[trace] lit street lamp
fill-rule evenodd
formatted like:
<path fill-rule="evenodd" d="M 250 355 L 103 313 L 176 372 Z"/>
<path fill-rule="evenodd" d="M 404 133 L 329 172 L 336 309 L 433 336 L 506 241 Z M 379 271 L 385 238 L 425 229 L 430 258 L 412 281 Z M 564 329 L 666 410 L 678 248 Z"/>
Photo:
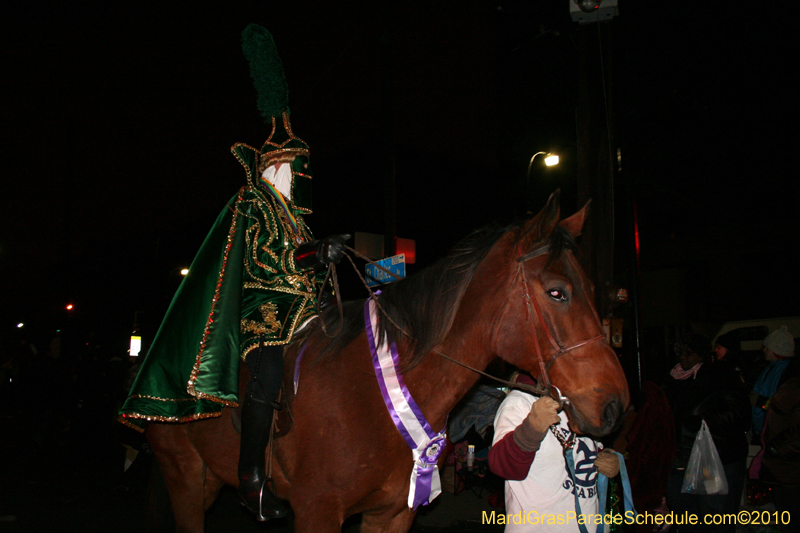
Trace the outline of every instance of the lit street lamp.
<path fill-rule="evenodd" d="M 548 166 L 553 166 L 559 164 L 559 156 L 555 154 L 548 152 L 541 151 L 534 154 L 531 159 L 528 167 L 527 176 L 529 179 L 534 159 L 539 155 L 545 155 L 544 163 Z"/>
<path fill-rule="evenodd" d="M 541 151 L 536 153 L 532 156 L 528 166 L 528 168 L 525 180 L 525 207 L 528 211 L 532 207 L 531 205 L 533 193 L 533 187 L 531 181 L 531 174 L 533 163 L 537 156 L 544 155 L 544 162 L 549 167 L 558 164 L 559 160 L 559 156 L 548 152 Z M 530 211 L 527 212 L 531 215 Z"/>

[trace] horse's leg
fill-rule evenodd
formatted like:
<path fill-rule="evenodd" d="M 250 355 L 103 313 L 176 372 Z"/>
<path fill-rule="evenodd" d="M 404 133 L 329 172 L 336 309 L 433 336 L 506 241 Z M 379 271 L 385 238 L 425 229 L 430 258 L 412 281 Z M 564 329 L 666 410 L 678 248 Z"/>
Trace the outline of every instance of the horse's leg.
<path fill-rule="evenodd" d="M 372 513 L 363 513 L 362 520 L 360 531 L 362 533 L 407 533 L 411 527 L 416 513 L 404 506 L 398 511 L 395 508 L 389 511 Z"/>
<path fill-rule="evenodd" d="M 203 533 L 205 517 L 205 464 L 189 439 L 185 425 L 151 423 L 148 427 L 147 436 L 161 469 L 171 499 L 177 531 L 181 533 Z"/>
<path fill-rule="evenodd" d="M 203 485 L 204 491 L 204 511 L 207 511 L 216 500 L 222 487 L 225 485 L 224 481 L 215 473 L 211 469 L 206 467 L 204 470 L 205 475 L 204 486 Z"/>
<path fill-rule="evenodd" d="M 337 496 L 328 496 L 304 497 L 298 502 L 296 498 L 292 498 L 292 505 L 295 515 L 295 533 L 340 533 L 344 517 L 341 508 L 341 502 Z"/>

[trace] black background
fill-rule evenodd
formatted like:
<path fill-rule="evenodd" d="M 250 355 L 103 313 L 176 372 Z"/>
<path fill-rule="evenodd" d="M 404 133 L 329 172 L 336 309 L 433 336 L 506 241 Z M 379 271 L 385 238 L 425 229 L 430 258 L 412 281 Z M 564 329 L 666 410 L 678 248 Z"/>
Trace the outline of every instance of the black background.
<path fill-rule="evenodd" d="M 492 221 L 505 223 L 543 204 L 551 190 L 562 188 L 565 213 L 577 209 L 576 97 L 580 79 L 577 25 L 570 20 L 568 2 L 470 2 L 401 3 L 261 2 L 231 6 L 174 2 L 82 5 L 30 2 L 6 8 L 3 22 L 2 233 L 0 237 L 4 332 L 25 321 L 28 335 L 42 342 L 65 325 L 105 354 L 124 353 L 135 312 L 150 340 L 179 281 L 178 268 L 188 265 L 219 210 L 244 182 L 244 174 L 227 149 L 237 141 L 259 146 L 268 134 L 255 106 L 255 94 L 240 47 L 240 31 L 252 21 L 272 31 L 285 66 L 295 132 L 311 146 L 316 211 L 306 219 L 317 235 L 360 231 L 383 233 L 386 116 L 397 159 L 397 224 L 399 236 L 417 240 L 418 268 L 432 262 L 468 232 Z M 793 162 L 797 139 L 796 43 L 787 1 L 752 4 L 622 2 L 618 18 L 583 32 L 613 32 L 611 114 L 627 180 L 636 192 L 641 250 L 641 312 L 644 327 L 718 324 L 726 320 L 797 314 L 796 260 L 798 186 Z M 541 150 L 562 154 L 559 167 L 533 166 L 533 196 L 525 199 L 524 176 L 531 154 Z M 393 103 L 384 105 L 387 86 Z"/>

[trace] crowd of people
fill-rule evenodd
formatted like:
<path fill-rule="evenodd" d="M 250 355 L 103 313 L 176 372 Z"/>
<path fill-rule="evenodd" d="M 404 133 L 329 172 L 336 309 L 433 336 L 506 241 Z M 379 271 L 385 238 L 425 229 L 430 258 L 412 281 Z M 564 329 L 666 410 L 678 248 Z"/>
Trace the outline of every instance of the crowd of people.
<path fill-rule="evenodd" d="M 99 435 L 111 435 L 114 431 L 113 416 L 125 395 L 135 360 L 125 355 L 113 355 L 102 349 L 98 344 L 76 341 L 71 331 L 62 330 L 50 335 L 27 335 L 24 330 L 3 335 L 0 356 L 0 416 L 24 436 L 24 447 L 29 450 L 55 445 L 81 447 L 86 442 L 97 441 Z"/>
<path fill-rule="evenodd" d="M 740 511 L 748 478 L 767 487 L 777 515 L 780 532 L 800 531 L 800 379 L 791 332 L 784 326 L 770 333 L 762 342 L 766 366 L 754 373 L 754 361 L 746 361 L 734 334 L 720 335 L 713 346 L 707 337 L 698 333 L 685 334 L 673 347 L 677 362 L 661 385 L 645 382 L 614 444 L 627 450 L 626 462 L 634 501 L 639 511 L 676 516 L 733 515 Z M 548 428 L 553 427 L 564 434 L 569 433 L 564 413 L 554 399 L 512 390 L 498 409 L 494 424 L 494 441 L 488 457 L 492 471 L 505 480 L 505 501 L 507 514 L 534 509 L 540 514 L 566 514 L 575 511 L 574 495 L 580 493 L 580 510 L 590 514 L 610 502 L 599 502 L 595 484 L 598 472 L 613 478 L 619 471 L 618 457 L 601 443 L 584 436 L 578 437 L 576 446 L 566 452 Z M 709 493 L 687 491 L 687 468 L 702 427 L 708 427 L 728 489 Z M 654 528 L 650 523 L 638 531 L 676 530 L 682 533 L 697 531 L 736 532 L 735 521 L 715 525 L 682 523 Z M 508 524 L 506 531 L 545 531 L 547 524 Z M 582 464 L 580 476 L 568 470 L 565 455 L 572 452 L 575 464 Z M 578 521 L 551 527 L 555 531 L 581 531 Z M 748 469 L 750 444 L 761 444 L 761 451 Z M 519 380 L 528 382 L 532 378 L 522 375 Z"/>

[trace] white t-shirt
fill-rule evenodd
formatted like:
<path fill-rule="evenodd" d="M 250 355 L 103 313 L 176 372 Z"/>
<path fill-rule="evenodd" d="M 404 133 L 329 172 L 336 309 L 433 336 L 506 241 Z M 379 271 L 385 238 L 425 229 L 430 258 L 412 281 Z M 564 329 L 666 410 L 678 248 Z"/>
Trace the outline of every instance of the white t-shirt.
<path fill-rule="evenodd" d="M 579 530 L 576 514 L 575 500 L 572 481 L 568 474 L 562 446 L 552 432 L 548 430 L 532 463 L 527 476 L 524 480 L 509 480 L 505 481 L 506 526 L 505 531 L 510 533 L 545 532 L 560 533 Z M 581 512 L 585 515 L 596 515 L 598 511 L 598 499 L 596 493 L 597 470 L 594 464 L 598 451 L 602 450 L 602 445 L 587 437 L 578 437 L 572 450 L 575 467 L 576 488 L 580 502 Z M 520 391 L 511 391 L 499 408 L 494 423 L 495 431 L 493 445 L 501 440 L 507 433 L 512 432 L 526 419 L 537 397 Z M 566 414 L 562 411 L 558 430 L 567 438 L 572 433 L 568 428 Z M 588 531 L 597 531 L 597 525 L 590 521 L 586 526 Z"/>

